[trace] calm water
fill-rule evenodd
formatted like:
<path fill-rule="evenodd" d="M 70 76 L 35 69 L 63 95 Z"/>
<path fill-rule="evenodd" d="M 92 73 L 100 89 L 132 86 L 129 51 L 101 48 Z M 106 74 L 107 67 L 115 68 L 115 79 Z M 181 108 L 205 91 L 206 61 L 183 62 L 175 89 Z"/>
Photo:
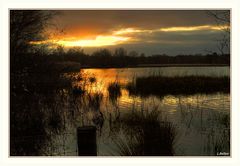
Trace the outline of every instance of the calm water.
<path fill-rule="evenodd" d="M 113 101 L 109 99 L 107 88 L 110 83 L 116 81 L 120 82 L 122 86 L 139 76 L 159 75 L 170 76 L 200 75 L 213 76 L 229 76 L 230 72 L 229 67 L 156 67 L 152 68 L 140 68 L 112 69 L 84 69 L 81 73 L 87 77 L 96 77 L 96 82 L 89 84 L 87 90 L 91 93 L 103 93 L 103 98 L 100 104 L 98 113 L 90 108 L 79 106 L 78 110 L 84 110 L 88 109 L 91 111 L 75 113 L 74 118 L 74 123 L 71 123 L 66 119 L 65 133 L 71 133 L 76 130 L 76 127 L 84 125 L 91 125 L 94 119 L 100 120 L 103 119 L 103 124 L 98 127 L 97 139 L 98 143 L 98 155 L 119 155 L 116 145 L 112 139 L 111 135 L 116 134 L 124 139 L 124 134 L 119 131 L 112 131 L 111 127 L 111 122 L 116 120 L 127 112 L 134 110 L 147 110 L 156 108 L 162 112 L 164 118 L 171 122 L 176 126 L 177 134 L 176 140 L 174 146 L 175 155 L 185 155 L 189 156 L 198 155 L 216 155 L 214 149 L 221 144 L 221 151 L 229 153 L 230 149 L 228 144 L 229 136 L 229 126 L 225 126 L 225 121 L 228 121 L 230 116 L 230 94 L 223 94 L 219 93 L 208 95 L 199 94 L 188 96 L 173 96 L 169 95 L 162 98 L 154 96 L 143 98 L 136 96 L 129 96 L 127 90 L 123 88 L 121 90 L 121 95 L 118 99 Z M 70 152 L 63 155 L 75 155 L 74 150 L 76 150 L 76 133 L 65 136 L 55 136 L 53 145 L 58 146 L 62 146 Z M 94 121 L 96 125 L 98 121 Z"/>

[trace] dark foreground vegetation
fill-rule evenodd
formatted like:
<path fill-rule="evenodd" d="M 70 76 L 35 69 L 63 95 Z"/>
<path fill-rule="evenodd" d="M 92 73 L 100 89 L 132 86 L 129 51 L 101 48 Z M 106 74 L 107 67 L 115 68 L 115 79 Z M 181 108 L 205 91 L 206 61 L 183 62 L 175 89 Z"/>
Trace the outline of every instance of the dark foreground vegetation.
<path fill-rule="evenodd" d="M 50 62 L 46 62 L 44 57 L 38 57 L 21 55 L 21 57 L 17 57 L 11 60 L 10 91 L 10 140 L 10 155 L 40 155 L 44 153 L 40 151 L 48 144 L 46 144 L 50 139 L 49 133 L 58 133 L 63 127 L 62 113 L 64 101 L 62 99 L 63 89 L 71 89 L 71 82 L 60 77 L 62 71 Z"/>
<path fill-rule="evenodd" d="M 115 81 L 115 82 L 110 83 L 108 86 L 108 94 L 110 99 L 114 101 L 114 100 L 118 100 L 116 99 L 121 96 L 121 87 L 120 83 Z"/>
<path fill-rule="evenodd" d="M 38 53 L 32 54 L 33 47 L 28 43 L 32 40 L 42 39 L 41 34 L 49 19 L 55 14 L 49 11 L 40 11 L 30 10 L 26 11 L 20 10 L 11 10 L 10 13 L 10 155 L 19 156 L 32 156 L 46 154 L 41 150 L 50 145 L 47 144 L 50 139 L 50 133 L 52 134 L 60 132 L 63 128 L 63 101 L 61 96 L 63 95 L 63 89 L 71 88 L 71 83 L 61 77 L 63 69 L 56 66 L 54 61 L 48 61 L 48 58 Z"/>
<path fill-rule="evenodd" d="M 199 76 L 178 76 L 174 77 L 158 76 L 150 76 L 148 77 L 137 77 L 135 81 L 128 84 L 126 87 L 130 94 L 131 95 L 139 95 L 144 96 L 155 95 L 159 96 L 170 95 L 190 95 L 199 93 L 204 94 L 209 94 L 219 92 L 226 93 L 230 93 L 230 78 L 226 76 L 225 77 L 221 77 Z"/>
<path fill-rule="evenodd" d="M 117 146 L 119 150 L 120 155 L 125 156 L 170 156 L 174 155 L 174 145 L 176 141 L 177 131 L 175 126 L 171 122 L 167 122 L 162 116 L 161 111 L 157 110 L 144 110 L 143 112 L 137 111 L 131 112 L 126 114 L 119 119 L 121 123 L 122 129 L 125 136 L 125 140 L 120 137 L 114 138 L 114 141 Z"/>

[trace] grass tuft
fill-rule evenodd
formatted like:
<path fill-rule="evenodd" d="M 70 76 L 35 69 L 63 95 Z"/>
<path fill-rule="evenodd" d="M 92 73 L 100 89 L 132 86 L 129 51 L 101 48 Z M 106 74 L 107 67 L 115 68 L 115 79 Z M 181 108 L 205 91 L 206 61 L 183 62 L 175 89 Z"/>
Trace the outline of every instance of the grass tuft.
<path fill-rule="evenodd" d="M 175 126 L 171 123 L 160 119 L 161 115 L 161 112 L 155 110 L 150 112 L 146 110 L 144 113 L 136 111 L 136 112 L 126 114 L 125 116 L 121 117 L 120 121 L 124 130 L 126 136 L 125 140 L 118 138 L 115 140 L 116 144 L 120 151 L 120 155 L 126 156 L 130 155 L 139 156 L 173 156 L 174 152 L 173 148 L 176 136 L 176 130 Z"/>

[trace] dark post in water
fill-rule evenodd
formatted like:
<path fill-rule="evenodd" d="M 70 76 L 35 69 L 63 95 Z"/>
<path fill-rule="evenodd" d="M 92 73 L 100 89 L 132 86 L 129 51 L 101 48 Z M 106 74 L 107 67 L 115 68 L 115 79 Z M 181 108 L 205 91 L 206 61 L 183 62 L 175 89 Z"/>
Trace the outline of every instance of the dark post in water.
<path fill-rule="evenodd" d="M 77 128 L 78 150 L 78 155 L 81 156 L 96 156 L 97 154 L 96 137 L 96 127 L 94 126 L 85 126 L 83 127 L 79 127 Z"/>

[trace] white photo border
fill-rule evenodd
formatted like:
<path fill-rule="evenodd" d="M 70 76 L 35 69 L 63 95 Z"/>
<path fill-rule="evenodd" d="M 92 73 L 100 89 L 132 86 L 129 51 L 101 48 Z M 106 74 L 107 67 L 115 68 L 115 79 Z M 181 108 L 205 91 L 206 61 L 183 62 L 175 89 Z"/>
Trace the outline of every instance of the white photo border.
<path fill-rule="evenodd" d="M 240 43 L 240 5 L 239 0 L 203 0 L 200 2 L 196 0 L 123 0 L 119 1 L 115 0 L 20 0 L 0 0 L 0 18 L 1 22 L 0 29 L 0 54 L 1 58 L 0 63 L 1 80 L 0 103 L 1 108 L 0 115 L 0 165 L 33 165 L 39 166 L 44 164 L 55 165 L 67 165 L 71 164 L 78 165 L 82 164 L 87 165 L 93 165 L 97 164 L 104 165 L 124 165 L 128 164 L 149 165 L 157 165 L 161 164 L 168 165 L 208 165 L 240 165 L 240 113 L 240 86 L 240 46 L 238 46 Z M 222 9 L 231 10 L 231 100 L 231 132 L 232 136 L 231 149 L 231 157 L 220 157 L 222 156 L 212 157 L 175 156 L 173 157 L 9 157 L 9 119 L 10 103 L 9 98 L 10 94 L 9 86 L 10 82 L 9 59 L 9 9 L 18 9 L 70 9 L 94 9 L 98 10 L 109 9 L 140 9 L 151 10 L 155 9 L 160 10 L 193 10 Z"/>

